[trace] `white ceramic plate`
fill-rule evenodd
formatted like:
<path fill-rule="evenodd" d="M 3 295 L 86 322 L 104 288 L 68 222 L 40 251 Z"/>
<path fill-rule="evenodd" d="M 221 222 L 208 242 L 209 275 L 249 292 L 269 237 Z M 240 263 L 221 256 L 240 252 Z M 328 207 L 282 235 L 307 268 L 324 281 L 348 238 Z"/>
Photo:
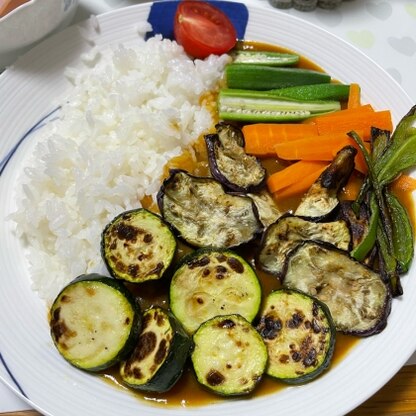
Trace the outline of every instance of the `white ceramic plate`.
<path fill-rule="evenodd" d="M 31 405 L 43 413 L 55 416 L 108 415 L 128 416 L 133 415 L 241 415 L 344 415 L 368 398 L 395 374 L 416 349 L 416 339 L 413 335 L 416 331 L 416 320 L 408 318 L 416 315 L 416 285 L 415 266 L 403 280 L 404 297 L 394 300 L 388 327 L 379 335 L 362 341 L 353 348 L 343 360 L 322 377 L 304 386 L 288 388 L 275 394 L 248 400 L 235 400 L 200 408 L 163 408 L 146 403 L 98 378 L 72 368 L 56 352 L 49 335 L 46 306 L 30 288 L 31 284 L 26 261 L 20 244 L 13 234 L 13 222 L 4 220 L 15 208 L 14 192 L 19 172 L 30 148 L 30 139 L 20 146 L 6 166 L 0 165 L 0 291 L 0 372 L 2 380 Z M 383 70 L 357 50 L 319 28 L 286 14 L 248 5 L 249 19 L 246 31 L 246 39 L 270 42 L 283 45 L 299 52 L 316 62 L 334 77 L 345 82 L 358 82 L 362 87 L 364 101 L 370 102 L 378 109 L 391 109 L 396 123 L 410 108 L 413 102 Z M 29 129 L 56 107 L 68 87 L 62 75 L 64 68 L 77 62 L 81 53 L 91 47 L 80 35 L 78 29 L 72 27 L 46 41 L 31 51 L 12 68 L 0 76 L 0 162 L 8 154 Z M 99 45 L 122 41 L 131 42 L 137 37 L 137 22 L 147 19 L 150 5 L 144 4 L 110 12 L 98 17 L 101 30 L 95 41 Z"/>

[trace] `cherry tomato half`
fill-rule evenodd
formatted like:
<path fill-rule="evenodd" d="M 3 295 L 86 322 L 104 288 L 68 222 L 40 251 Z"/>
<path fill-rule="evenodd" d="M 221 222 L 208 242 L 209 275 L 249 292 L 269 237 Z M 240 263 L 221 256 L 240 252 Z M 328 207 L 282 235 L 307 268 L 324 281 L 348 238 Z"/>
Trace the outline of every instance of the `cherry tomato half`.
<path fill-rule="evenodd" d="M 174 26 L 174 35 L 176 40 L 185 50 L 188 54 L 196 58 L 204 58 L 211 54 L 220 54 L 225 53 L 235 46 L 237 39 L 237 33 L 232 23 L 226 15 L 219 9 L 205 2 L 196 0 L 183 0 L 178 6 L 175 17 Z"/>

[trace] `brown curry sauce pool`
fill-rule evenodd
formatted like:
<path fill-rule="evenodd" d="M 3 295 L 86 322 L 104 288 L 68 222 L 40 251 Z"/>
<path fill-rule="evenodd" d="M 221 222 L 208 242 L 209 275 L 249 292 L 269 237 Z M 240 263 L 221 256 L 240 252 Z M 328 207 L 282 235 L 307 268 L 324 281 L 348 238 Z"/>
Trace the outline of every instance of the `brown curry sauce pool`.
<path fill-rule="evenodd" d="M 144 392 L 126 387 L 122 382 L 118 372 L 118 365 L 100 373 L 100 376 L 110 383 L 124 389 L 149 404 L 160 405 L 164 407 L 194 407 L 232 400 L 212 393 L 202 387 L 196 380 L 190 359 L 180 379 L 170 391 L 163 393 L 156 393 Z M 139 302 L 143 310 L 152 306 L 161 306 L 169 309 L 169 302 L 168 295 L 171 276 L 165 276 L 159 281 L 154 281 L 136 285 L 127 283 L 127 285 Z M 186 150 L 182 154 L 169 162 L 165 173 L 167 177 L 169 168 L 178 168 L 183 169 L 197 176 L 209 176 L 209 170 L 206 155 L 205 143 L 202 137 L 193 146 L 192 151 Z M 278 289 L 281 285 L 277 278 L 264 272 L 256 267 L 252 257 L 256 247 L 251 244 L 242 249 L 232 249 L 248 259 L 255 270 L 261 284 L 263 299 L 273 290 Z M 237 396 L 233 399 L 246 400 L 275 393 L 290 386 L 265 374 L 254 391 L 249 396 Z M 341 361 L 352 347 L 359 341 L 358 337 L 344 335 L 337 332 L 334 354 L 328 371 Z M 239 45 L 245 49 L 270 50 L 281 52 L 293 52 L 287 49 L 272 45 L 246 41 Z M 411 222 L 415 225 L 412 194 L 404 192 L 398 196 L 407 209 L 411 216 Z M 275 159 L 267 159 L 261 161 L 269 174 L 282 169 L 283 165 Z M 299 201 L 295 198 L 284 200 L 279 206 L 282 210 L 286 211 L 294 209 Z M 298 66 L 304 68 L 322 71 L 322 69 L 304 57 L 301 57 Z M 178 241 L 177 260 L 193 249 Z M 152 202 L 151 198 L 145 198 L 142 202 L 143 207 L 157 212 L 157 208 Z M 212 102 L 212 97 L 206 97 L 207 103 Z M 361 180 L 357 176 L 354 180 Z"/>

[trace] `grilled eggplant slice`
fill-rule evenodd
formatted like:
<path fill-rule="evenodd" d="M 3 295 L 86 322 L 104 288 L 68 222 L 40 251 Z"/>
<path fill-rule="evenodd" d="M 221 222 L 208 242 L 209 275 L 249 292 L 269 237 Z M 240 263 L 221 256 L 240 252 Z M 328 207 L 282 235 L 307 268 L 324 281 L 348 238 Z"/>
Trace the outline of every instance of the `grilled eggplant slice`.
<path fill-rule="evenodd" d="M 237 314 L 218 316 L 202 324 L 192 338 L 195 346 L 191 358 L 198 382 L 215 393 L 226 396 L 247 394 L 253 391 L 263 375 L 267 361 L 267 349 L 259 333 L 253 328 L 249 322 Z"/>
<path fill-rule="evenodd" d="M 230 190 L 238 192 L 243 192 L 254 191 L 258 189 L 264 184 L 266 176 L 266 171 L 260 162 L 256 157 L 246 154 L 244 148 L 244 137 L 240 129 L 230 124 L 222 123 L 216 125 L 217 133 L 204 136 L 207 147 L 208 155 L 208 160 L 212 176 Z"/>
<path fill-rule="evenodd" d="M 386 326 L 391 304 L 391 296 L 390 292 L 378 273 L 373 271 L 364 265 L 354 260 L 345 252 L 327 244 L 310 241 L 306 241 L 291 252 L 288 258 L 283 284 L 285 287 L 297 289 L 318 298 L 328 306 L 338 331 L 348 334 L 360 336 L 368 336 L 381 332 Z"/>
<path fill-rule="evenodd" d="M 320 176 L 303 197 L 294 215 L 312 217 L 324 217 L 330 214 L 339 204 L 338 193 L 341 188 L 345 185 L 354 169 L 354 160 L 357 150 L 351 146 L 346 146 L 338 152 L 336 156 L 328 168 L 324 170 Z"/>
<path fill-rule="evenodd" d="M 261 222 L 265 228 L 274 223 L 277 219 L 283 215 L 270 194 L 267 190 L 261 190 L 260 192 L 254 193 L 248 193 L 247 195 L 253 200 L 258 212 L 259 216 Z"/>
<path fill-rule="evenodd" d="M 102 256 L 111 275 L 116 278 L 135 283 L 139 283 L 150 280 L 155 280 L 161 278 L 170 265 L 176 252 L 176 240 L 171 230 L 158 215 L 144 209 L 137 209 L 122 213 L 106 226 L 102 234 L 101 249 Z"/>
<path fill-rule="evenodd" d="M 296 384 L 310 381 L 322 373 L 329 365 L 334 352 L 336 330 L 330 313 L 326 305 L 315 298 L 295 290 L 281 289 L 272 292 L 266 299 L 257 329 L 266 344 L 269 358 L 266 373 L 271 376 L 290 384 Z"/>
<path fill-rule="evenodd" d="M 139 390 L 157 392 L 164 392 L 169 390 L 173 387 L 180 377 L 183 371 L 184 366 L 189 355 L 192 344 L 191 338 L 185 332 L 174 316 L 168 311 L 159 307 L 154 307 L 145 311 L 143 315 L 143 328 L 134 350 L 128 359 L 120 364 L 120 373 L 122 380 L 126 385 Z"/>
<path fill-rule="evenodd" d="M 182 170 L 172 170 L 169 178 L 165 180 L 158 194 L 158 204 L 164 219 L 175 228 L 183 239 L 192 246 L 203 247 L 207 246 L 229 248 L 251 241 L 263 228 L 258 216 L 257 210 L 251 198 L 244 195 L 232 195 L 225 192 L 221 184 L 212 178 L 193 176 Z"/>
<path fill-rule="evenodd" d="M 259 310 L 261 302 L 261 287 L 257 275 L 249 264 L 241 257 L 229 250 L 218 250 L 203 248 L 190 254 L 182 260 L 172 279 L 170 287 L 170 305 L 173 312 L 188 333 L 192 333 L 205 321 L 218 315 L 238 313 L 249 321 L 253 320 Z"/>
<path fill-rule="evenodd" d="M 257 259 L 257 264 L 264 270 L 281 278 L 283 274 L 286 260 L 288 253 L 305 240 L 317 240 L 331 243 L 343 250 L 348 250 L 350 245 L 351 239 L 350 231 L 345 221 L 319 222 L 314 222 L 304 218 L 291 215 L 288 215 L 281 218 L 273 224 L 268 227 L 263 235 Z"/>
<path fill-rule="evenodd" d="M 340 208 L 337 214 L 336 218 L 341 219 L 347 222 L 349 228 L 351 233 L 352 244 L 351 249 L 353 249 L 361 243 L 368 231 L 369 226 L 370 214 L 367 204 L 365 203 L 360 204 L 358 213 L 355 212 L 353 207 L 354 201 L 342 201 L 340 204 Z"/>
<path fill-rule="evenodd" d="M 50 313 L 50 321 L 51 335 L 54 343 L 59 352 L 70 364 L 81 369 L 89 371 L 98 371 L 108 368 L 127 356 L 134 347 L 140 330 L 141 320 L 141 314 L 139 306 L 130 293 L 121 282 L 109 277 L 96 274 L 86 274 L 78 277 L 61 291 L 53 303 Z"/>

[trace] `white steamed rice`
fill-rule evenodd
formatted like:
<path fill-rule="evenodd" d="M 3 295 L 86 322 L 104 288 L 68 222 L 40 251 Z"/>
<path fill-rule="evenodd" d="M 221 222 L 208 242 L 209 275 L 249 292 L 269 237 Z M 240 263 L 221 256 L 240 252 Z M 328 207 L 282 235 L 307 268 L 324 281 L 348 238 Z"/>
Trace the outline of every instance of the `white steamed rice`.
<path fill-rule="evenodd" d="M 73 84 L 72 92 L 63 106 L 59 118 L 40 130 L 36 137 L 37 145 L 30 161 L 24 171 L 23 185 L 17 194 L 18 209 L 12 218 L 16 223 L 18 235 L 28 243 L 28 257 L 33 288 L 44 300 L 51 301 L 63 286 L 82 273 L 106 271 L 100 256 L 100 235 L 105 225 L 119 213 L 140 206 L 140 200 L 146 195 L 153 195 L 157 192 L 165 163 L 212 126 L 213 120 L 208 110 L 199 104 L 200 95 L 215 88 L 228 57 L 211 56 L 204 61 L 198 60 L 194 62 L 185 55 L 182 48 L 174 42 L 156 37 L 146 41 L 139 39 L 134 47 L 121 45 L 113 50 L 97 52 L 94 48 L 89 56 L 84 56 L 84 67 L 68 69 L 66 74 Z"/>

